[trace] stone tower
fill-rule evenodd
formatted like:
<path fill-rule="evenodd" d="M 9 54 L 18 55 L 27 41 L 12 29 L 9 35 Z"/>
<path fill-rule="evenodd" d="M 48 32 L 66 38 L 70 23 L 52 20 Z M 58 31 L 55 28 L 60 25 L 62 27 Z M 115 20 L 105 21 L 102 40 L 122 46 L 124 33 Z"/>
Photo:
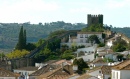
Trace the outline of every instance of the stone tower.
<path fill-rule="evenodd" d="M 96 15 L 94 15 L 88 14 L 87 19 L 88 23 L 87 21 L 88 26 L 92 25 L 93 24 L 102 24 L 103 26 L 103 15 L 102 14 Z"/>

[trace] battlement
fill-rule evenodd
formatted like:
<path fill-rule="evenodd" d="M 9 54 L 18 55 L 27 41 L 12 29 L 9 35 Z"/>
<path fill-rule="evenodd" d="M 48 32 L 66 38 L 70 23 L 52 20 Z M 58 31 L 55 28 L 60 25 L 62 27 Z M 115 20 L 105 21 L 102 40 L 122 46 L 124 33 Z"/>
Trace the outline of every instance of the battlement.
<path fill-rule="evenodd" d="M 88 22 L 87 21 L 88 25 L 89 26 L 93 24 L 102 24 L 103 26 L 103 15 L 102 14 L 96 15 L 94 15 L 88 14 L 87 18 Z"/>

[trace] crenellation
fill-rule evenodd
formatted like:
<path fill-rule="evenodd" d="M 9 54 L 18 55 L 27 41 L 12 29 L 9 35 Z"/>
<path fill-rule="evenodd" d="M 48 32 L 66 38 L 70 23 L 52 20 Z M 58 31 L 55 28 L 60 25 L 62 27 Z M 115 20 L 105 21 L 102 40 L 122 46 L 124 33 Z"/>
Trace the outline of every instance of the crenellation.
<path fill-rule="evenodd" d="M 103 15 L 102 14 L 94 15 L 88 14 L 88 19 L 87 17 L 88 23 L 87 21 L 88 25 L 89 26 L 93 24 L 102 24 L 103 26 Z"/>

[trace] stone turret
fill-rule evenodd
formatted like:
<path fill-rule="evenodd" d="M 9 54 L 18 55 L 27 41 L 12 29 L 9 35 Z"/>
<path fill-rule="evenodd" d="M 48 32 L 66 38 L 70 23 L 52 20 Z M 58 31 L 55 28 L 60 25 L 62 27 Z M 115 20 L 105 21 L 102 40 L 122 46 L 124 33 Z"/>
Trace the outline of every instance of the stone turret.
<path fill-rule="evenodd" d="M 89 26 L 93 24 L 102 24 L 103 26 L 103 15 L 102 14 L 96 15 L 94 15 L 88 14 L 87 20 L 88 22 L 87 21 L 88 25 Z"/>

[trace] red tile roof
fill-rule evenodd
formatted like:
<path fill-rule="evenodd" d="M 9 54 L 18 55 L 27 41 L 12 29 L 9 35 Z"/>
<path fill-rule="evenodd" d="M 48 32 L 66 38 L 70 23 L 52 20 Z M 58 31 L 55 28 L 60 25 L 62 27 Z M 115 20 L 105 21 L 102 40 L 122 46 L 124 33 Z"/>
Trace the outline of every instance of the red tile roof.
<path fill-rule="evenodd" d="M 126 60 L 112 67 L 112 69 L 123 70 L 130 70 L 130 60 Z"/>
<path fill-rule="evenodd" d="M 0 77 L 18 77 L 18 75 L 14 74 L 14 73 L 4 69 L 0 68 Z"/>

